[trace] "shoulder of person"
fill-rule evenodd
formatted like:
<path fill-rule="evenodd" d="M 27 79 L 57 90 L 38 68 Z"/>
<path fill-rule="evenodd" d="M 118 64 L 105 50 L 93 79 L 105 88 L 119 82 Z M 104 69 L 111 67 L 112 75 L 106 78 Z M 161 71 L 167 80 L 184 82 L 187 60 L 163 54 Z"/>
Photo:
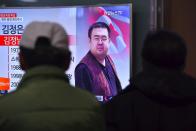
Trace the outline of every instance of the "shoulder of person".
<path fill-rule="evenodd" d="M 88 66 L 87 65 L 83 63 L 79 63 L 76 67 L 75 69 L 79 70 L 88 69 Z"/>

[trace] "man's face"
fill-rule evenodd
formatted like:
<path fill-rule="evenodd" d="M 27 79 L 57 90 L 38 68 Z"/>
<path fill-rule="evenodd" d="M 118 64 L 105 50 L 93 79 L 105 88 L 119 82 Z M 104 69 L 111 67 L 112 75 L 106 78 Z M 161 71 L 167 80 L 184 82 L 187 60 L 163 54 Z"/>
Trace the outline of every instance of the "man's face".
<path fill-rule="evenodd" d="M 90 40 L 89 38 L 90 50 L 91 52 L 94 56 L 99 58 L 104 57 L 106 56 L 108 51 L 110 39 L 109 37 L 108 30 L 105 28 L 94 28 L 92 31 L 91 36 Z"/>

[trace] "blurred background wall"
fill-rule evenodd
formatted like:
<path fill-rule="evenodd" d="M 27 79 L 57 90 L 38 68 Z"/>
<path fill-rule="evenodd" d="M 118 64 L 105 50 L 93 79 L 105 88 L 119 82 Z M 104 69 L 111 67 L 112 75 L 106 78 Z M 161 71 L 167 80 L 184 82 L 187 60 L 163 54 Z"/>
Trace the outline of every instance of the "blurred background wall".
<path fill-rule="evenodd" d="M 165 4 L 164 25 L 165 27 L 174 31 L 178 32 L 186 41 L 188 45 L 188 52 L 187 63 L 186 72 L 196 78 L 196 0 L 165 0 Z"/>

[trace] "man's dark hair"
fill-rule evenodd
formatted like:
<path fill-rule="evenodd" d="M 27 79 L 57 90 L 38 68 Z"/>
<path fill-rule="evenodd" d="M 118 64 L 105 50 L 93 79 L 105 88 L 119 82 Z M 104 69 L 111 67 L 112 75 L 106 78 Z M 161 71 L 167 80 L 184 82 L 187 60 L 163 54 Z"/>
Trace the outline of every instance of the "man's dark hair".
<path fill-rule="evenodd" d="M 110 33 L 111 31 L 109 27 L 106 23 L 102 22 L 97 22 L 93 24 L 89 27 L 88 33 L 88 37 L 91 38 L 92 30 L 95 28 L 106 28 L 108 32 L 109 37 L 110 35 Z"/>
<path fill-rule="evenodd" d="M 185 41 L 177 34 L 173 32 L 165 30 L 158 30 L 160 31 L 150 32 L 145 38 L 142 52 L 142 56 L 143 60 L 148 62 L 159 67 L 170 69 L 184 69 L 185 65 L 187 52 L 186 45 Z"/>
<path fill-rule="evenodd" d="M 51 43 L 49 39 L 45 37 L 40 37 L 36 40 L 35 49 L 28 49 L 24 47 L 20 46 L 20 50 L 24 57 L 27 64 L 28 64 L 29 68 L 42 65 L 50 65 L 57 66 L 61 68 L 65 68 L 64 67 L 65 62 L 70 62 L 70 60 L 71 54 L 69 50 L 67 50 L 56 48 L 52 46 L 51 47 Z"/>

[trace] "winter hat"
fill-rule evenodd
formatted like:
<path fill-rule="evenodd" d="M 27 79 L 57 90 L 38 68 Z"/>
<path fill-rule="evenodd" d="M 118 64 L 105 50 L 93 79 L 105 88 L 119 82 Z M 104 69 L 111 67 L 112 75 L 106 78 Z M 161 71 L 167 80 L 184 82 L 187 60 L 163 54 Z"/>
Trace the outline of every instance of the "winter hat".
<path fill-rule="evenodd" d="M 61 49 L 69 50 L 68 49 L 68 38 L 67 34 L 65 30 L 62 26 L 57 23 L 51 22 L 44 22 L 34 21 L 27 25 L 23 33 L 22 38 L 19 45 L 25 48 L 30 49 L 35 49 L 37 39 L 40 37 L 45 37 L 49 39 L 51 43 L 51 46 Z"/>

